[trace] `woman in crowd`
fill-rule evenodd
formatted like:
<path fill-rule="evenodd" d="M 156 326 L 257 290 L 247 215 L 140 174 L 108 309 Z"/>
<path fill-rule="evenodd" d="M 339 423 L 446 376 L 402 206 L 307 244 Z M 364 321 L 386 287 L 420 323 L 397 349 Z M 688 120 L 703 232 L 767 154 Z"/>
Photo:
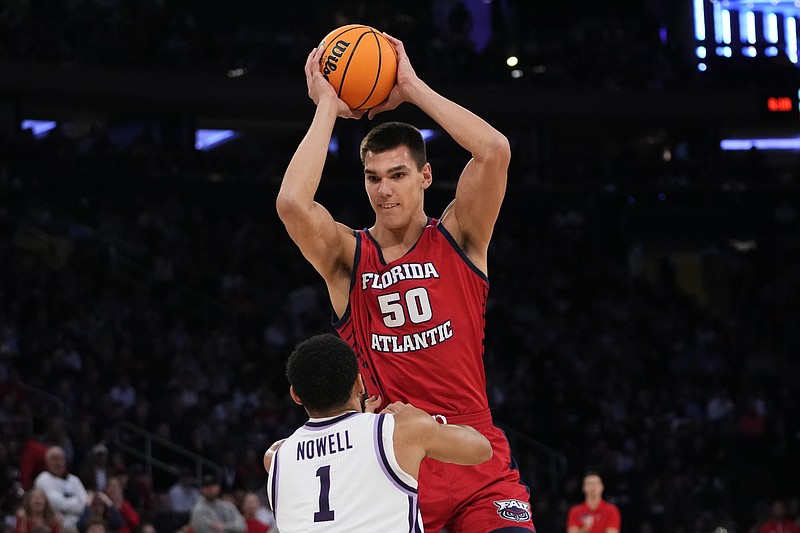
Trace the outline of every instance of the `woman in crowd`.
<path fill-rule="evenodd" d="M 52 508 L 44 491 L 37 488 L 32 488 L 26 493 L 21 507 L 17 510 L 16 519 L 15 533 L 59 533 L 61 528 L 61 518 Z"/>

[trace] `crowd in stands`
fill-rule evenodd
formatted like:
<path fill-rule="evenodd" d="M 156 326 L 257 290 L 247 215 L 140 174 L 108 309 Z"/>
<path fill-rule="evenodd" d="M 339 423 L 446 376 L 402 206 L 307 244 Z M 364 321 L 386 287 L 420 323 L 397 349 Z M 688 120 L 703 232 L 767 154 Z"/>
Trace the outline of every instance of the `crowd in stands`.
<path fill-rule="evenodd" d="M 282 366 L 294 343 L 330 329 L 330 310 L 322 283 L 291 244 L 274 212 L 276 181 L 211 182 L 193 179 L 210 168 L 244 175 L 278 173 L 287 154 L 265 154 L 256 168 L 248 161 L 215 160 L 213 154 L 165 153 L 152 143 L 115 148 L 101 136 L 79 146 L 56 129 L 41 140 L 24 131 L 0 131 L 0 508 L 3 532 L 56 533 L 72 527 L 62 503 L 36 486 L 53 453 L 87 492 L 70 520 L 79 532 L 172 533 L 194 529 L 190 513 L 215 474 L 222 496 L 236 503 L 250 533 L 272 527 L 264 501 L 263 450 L 302 422 L 305 414 L 288 398 Z M 580 482 L 587 469 L 602 472 L 607 498 L 619 506 L 625 532 L 754 532 L 774 521 L 800 522 L 800 398 L 796 391 L 800 373 L 800 255 L 796 210 L 783 188 L 762 201 L 778 225 L 755 225 L 733 237 L 726 227 L 689 227 L 669 238 L 624 213 L 630 201 L 605 203 L 596 196 L 547 192 L 553 182 L 584 183 L 593 176 L 663 185 L 667 195 L 710 183 L 744 189 L 771 171 L 766 161 L 724 161 L 676 152 L 672 158 L 654 157 L 652 165 L 618 167 L 612 153 L 588 162 L 560 159 L 547 168 L 514 167 L 490 254 L 491 289 L 487 319 L 486 365 L 490 397 L 497 422 L 566 456 L 566 472 L 550 472 L 540 449 L 519 438 L 512 442 L 525 481 L 531 486 L 534 519 L 540 531 L 564 531 L 568 507 L 581 499 Z M 308 49 L 333 25 L 347 22 L 339 13 L 320 18 L 273 12 L 272 2 L 236 2 L 187 17 L 176 2 L 120 2 L 9 2 L 0 7 L 0 58 L 191 70 L 246 68 L 255 75 L 266 70 L 271 53 L 285 57 L 283 76 L 297 76 Z M 583 13 L 567 37 L 519 10 L 503 30 L 548 68 L 538 73 L 543 83 L 598 84 L 605 87 L 667 87 L 682 75 L 654 27 L 633 15 Z M 342 12 L 361 12 L 365 20 L 403 37 L 432 76 L 469 76 L 462 67 L 498 51 L 490 42 L 480 58 L 464 39 L 466 19 L 455 9 L 438 18 L 420 17 L 415 1 L 388 10 L 379 2 L 343 2 Z M 219 465 L 218 470 L 197 472 L 190 460 L 166 446 L 152 450 L 167 468 L 154 467 L 128 451 L 133 442 L 127 423 Z M 333 175 L 320 193 L 358 199 L 363 191 Z M 727 224 L 752 207 L 744 192 L 721 218 Z M 430 213 L 443 209 L 451 190 L 432 189 Z M 357 226 L 369 221 L 354 208 L 336 217 Z M 242 27 L 239 9 L 259 14 Z M 795 187 L 797 174 L 771 176 Z"/>
<path fill-rule="evenodd" d="M 485 3 L 480 15 L 460 2 L 449 0 L 390 3 L 382 1 L 304 2 L 304 8 L 248 0 L 229 5 L 216 4 L 188 5 L 182 2 L 157 0 L 101 2 L 86 0 L 49 2 L 29 1 L 7 2 L 0 9 L 0 58 L 23 59 L 70 64 L 220 73 L 236 70 L 251 76 L 300 77 L 306 55 L 331 29 L 353 22 L 368 24 L 403 39 L 418 71 L 428 80 L 497 81 L 602 89 L 643 88 L 658 90 L 690 82 L 693 68 L 686 60 L 682 32 L 688 35 L 689 27 L 676 27 L 667 40 L 665 16 L 636 0 L 616 3 L 614 9 L 597 2 L 550 3 L 541 5 L 519 0 Z M 515 54 L 521 61 L 517 68 L 524 76 L 512 78 L 505 58 Z"/>

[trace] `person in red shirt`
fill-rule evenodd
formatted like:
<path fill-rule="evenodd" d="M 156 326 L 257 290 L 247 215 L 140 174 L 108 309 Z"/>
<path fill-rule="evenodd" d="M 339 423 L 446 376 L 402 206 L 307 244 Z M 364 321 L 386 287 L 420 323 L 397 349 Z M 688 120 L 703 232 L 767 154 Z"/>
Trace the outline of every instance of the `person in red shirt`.
<path fill-rule="evenodd" d="M 112 503 L 119 511 L 122 516 L 124 523 L 122 527 L 118 530 L 118 533 L 132 533 L 138 530 L 141 521 L 141 517 L 130 502 L 124 496 L 124 489 L 122 481 L 119 477 L 114 476 L 109 478 L 105 491 Z"/>
<path fill-rule="evenodd" d="M 246 492 L 241 503 L 241 511 L 247 526 L 247 533 L 269 533 L 271 530 L 270 526 L 266 523 L 260 520 L 257 516 L 259 510 L 262 506 L 258 496 L 255 492 Z"/>
<path fill-rule="evenodd" d="M 436 533 L 445 528 L 452 533 L 519 533 L 535 531 L 530 508 L 530 494 L 514 465 L 506 436 L 495 426 L 488 404 L 484 364 L 485 318 L 489 287 L 487 251 L 505 193 L 511 154 L 508 138 L 486 121 L 435 91 L 417 76 L 401 41 L 386 35 L 397 53 L 397 81 L 387 100 L 369 110 L 369 120 L 406 102 L 425 114 L 470 155 L 458 178 L 453 199 L 437 219 L 425 214 L 425 193 L 434 181 L 422 132 L 411 124 L 393 121 L 376 125 L 362 141 L 360 151 L 366 195 L 375 215 L 373 226 L 358 231 L 339 223 L 315 198 L 322 176 L 333 131 L 338 118 L 361 118 L 364 112 L 350 109 L 318 70 L 325 46 L 321 45 L 310 52 L 305 67 L 308 94 L 317 107 L 311 124 L 287 168 L 276 201 L 277 212 L 297 247 L 324 279 L 335 316 L 334 328 L 356 353 L 369 396 L 379 396 L 383 406 L 400 400 L 432 414 L 439 422 L 470 425 L 487 437 L 493 448 L 493 459 L 476 466 L 451 465 L 426 458 L 419 471 L 419 504 L 426 530 Z"/>
<path fill-rule="evenodd" d="M 594 472 L 589 472 L 584 476 L 582 488 L 585 498 L 583 503 L 572 506 L 569 511 L 567 523 L 567 533 L 620 533 L 621 517 L 618 507 L 602 498 L 604 486 L 600 475 Z"/>
<path fill-rule="evenodd" d="M 800 533 L 800 527 L 787 517 L 787 508 L 785 504 L 782 500 L 777 500 L 772 503 L 770 515 L 770 519 L 765 522 L 758 530 L 758 533 Z"/>

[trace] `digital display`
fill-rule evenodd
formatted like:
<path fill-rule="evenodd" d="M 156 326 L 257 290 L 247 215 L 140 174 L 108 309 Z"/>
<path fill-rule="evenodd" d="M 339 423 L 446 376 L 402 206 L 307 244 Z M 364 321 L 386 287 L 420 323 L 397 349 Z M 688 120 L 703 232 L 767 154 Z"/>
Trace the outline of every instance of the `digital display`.
<path fill-rule="evenodd" d="M 697 68 L 702 71 L 707 71 L 708 58 L 733 58 L 784 57 L 798 67 L 798 22 L 800 22 L 800 3 L 793 0 L 693 0 L 694 37 L 696 44 Z"/>

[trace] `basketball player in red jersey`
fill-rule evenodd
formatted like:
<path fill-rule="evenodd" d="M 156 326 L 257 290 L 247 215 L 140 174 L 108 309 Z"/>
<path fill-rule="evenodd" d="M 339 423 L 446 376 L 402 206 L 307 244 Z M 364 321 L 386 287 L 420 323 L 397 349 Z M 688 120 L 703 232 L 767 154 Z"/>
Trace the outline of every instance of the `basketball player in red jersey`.
<path fill-rule="evenodd" d="M 502 431 L 494 426 L 488 404 L 483 363 L 484 317 L 488 290 L 487 249 L 505 192 L 511 150 L 505 136 L 473 113 L 438 94 L 415 74 L 401 41 L 388 36 L 398 55 L 397 82 L 387 100 L 369 111 L 369 119 L 404 102 L 418 106 L 473 156 L 459 176 L 455 197 L 438 220 L 428 217 L 423 208 L 424 193 L 433 181 L 421 133 L 410 125 L 395 122 L 379 125 L 364 138 L 361 149 L 367 195 L 376 215 L 371 228 L 358 232 L 339 223 L 314 198 L 320 182 L 336 117 L 360 118 L 363 113 L 350 110 L 318 71 L 323 45 L 310 52 L 305 68 L 309 95 L 317 107 L 312 123 L 288 166 L 276 201 L 278 213 L 297 246 L 326 281 L 339 335 L 355 349 L 370 395 L 379 395 L 384 402 L 406 401 L 434 415 L 442 423 L 470 424 L 491 440 L 494 458 L 482 465 L 466 467 L 425 460 L 420 471 L 420 506 L 426 531 L 437 533 L 445 527 L 451 533 L 505 533 L 533 531 L 528 491 L 513 465 L 508 444 Z"/>

